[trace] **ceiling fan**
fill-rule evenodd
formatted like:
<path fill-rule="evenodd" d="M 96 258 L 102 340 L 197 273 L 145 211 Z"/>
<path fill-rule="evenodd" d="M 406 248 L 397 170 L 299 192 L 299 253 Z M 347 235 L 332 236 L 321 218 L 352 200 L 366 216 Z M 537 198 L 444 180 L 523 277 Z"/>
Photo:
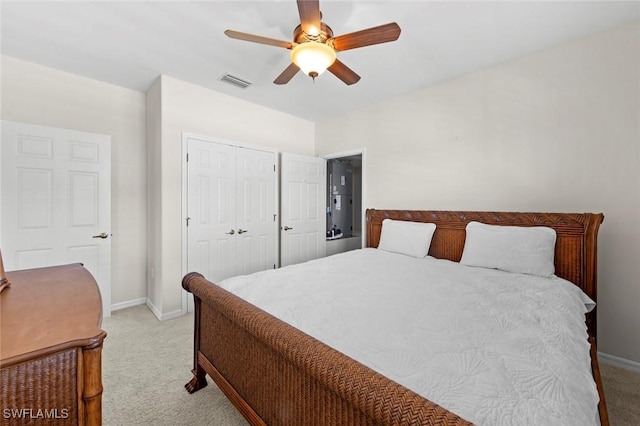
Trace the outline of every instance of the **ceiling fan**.
<path fill-rule="evenodd" d="M 322 16 L 319 7 L 319 0 L 297 0 L 297 4 L 301 23 L 293 30 L 293 41 L 289 42 L 227 29 L 224 33 L 230 38 L 285 48 L 291 50 L 291 64 L 274 80 L 275 84 L 287 84 L 300 69 L 314 80 L 326 69 L 348 85 L 354 84 L 360 80 L 360 76 L 336 58 L 336 52 L 398 40 L 401 30 L 398 24 L 394 22 L 334 37 L 332 29 L 321 20 Z"/>

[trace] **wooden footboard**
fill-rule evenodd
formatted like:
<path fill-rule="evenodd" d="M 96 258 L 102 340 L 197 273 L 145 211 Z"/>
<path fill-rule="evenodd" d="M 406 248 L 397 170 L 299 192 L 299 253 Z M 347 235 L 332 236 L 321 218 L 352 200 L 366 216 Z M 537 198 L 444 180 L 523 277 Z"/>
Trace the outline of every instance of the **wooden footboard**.
<path fill-rule="evenodd" d="M 194 295 L 195 301 L 194 377 L 186 386 L 189 392 L 195 392 L 206 385 L 205 373 L 209 375 L 251 424 L 256 425 L 446 425 L 466 425 L 470 423 L 410 390 L 394 382 L 208 281 L 199 273 L 189 273 L 182 281 L 183 287 Z"/>

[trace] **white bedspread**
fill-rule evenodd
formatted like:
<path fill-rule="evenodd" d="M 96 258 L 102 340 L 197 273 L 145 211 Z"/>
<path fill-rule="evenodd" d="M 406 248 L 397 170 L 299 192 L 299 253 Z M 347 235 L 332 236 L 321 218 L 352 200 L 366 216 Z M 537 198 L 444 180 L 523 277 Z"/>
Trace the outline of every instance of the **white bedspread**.
<path fill-rule="evenodd" d="M 544 278 L 465 266 L 454 262 L 429 258 L 420 259 L 373 249 L 361 249 L 306 263 L 229 279 L 219 283 L 222 287 L 464 418 L 478 425 L 587 425 L 597 423 L 598 393 L 591 372 L 589 350 L 584 315 L 590 300 L 579 288 L 561 278 Z"/>

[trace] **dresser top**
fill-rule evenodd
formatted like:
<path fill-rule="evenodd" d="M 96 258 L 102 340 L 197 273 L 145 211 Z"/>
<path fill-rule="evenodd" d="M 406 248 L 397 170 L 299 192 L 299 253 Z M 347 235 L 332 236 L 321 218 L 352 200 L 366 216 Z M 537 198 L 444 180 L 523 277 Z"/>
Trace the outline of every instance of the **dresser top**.
<path fill-rule="evenodd" d="M 66 265 L 9 272 L 6 273 L 11 286 L 0 293 L 0 364 L 4 367 L 41 354 L 43 355 L 72 347 L 84 347 L 100 344 L 107 334 L 100 329 L 102 317 L 102 305 L 100 293 L 95 278 L 80 264 Z"/>

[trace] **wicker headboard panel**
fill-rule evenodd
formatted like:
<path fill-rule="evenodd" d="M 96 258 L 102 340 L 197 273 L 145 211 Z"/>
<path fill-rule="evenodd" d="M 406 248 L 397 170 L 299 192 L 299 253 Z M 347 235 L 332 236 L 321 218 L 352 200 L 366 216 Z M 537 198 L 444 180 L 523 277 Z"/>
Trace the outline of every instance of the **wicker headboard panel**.
<path fill-rule="evenodd" d="M 378 247 L 382 224 L 385 218 L 410 221 L 435 223 L 437 227 L 432 240 L 429 253 L 432 257 L 460 261 L 465 239 L 465 228 L 468 222 L 473 221 L 496 225 L 523 226 L 545 226 L 555 229 L 557 236 L 555 254 L 555 272 L 557 276 L 567 279 L 577 285 L 590 297 L 597 302 L 597 236 L 599 227 L 604 218 L 603 214 L 583 213 L 537 213 L 501 212 L 442 211 L 382 210 L 368 209 L 366 214 L 367 224 L 367 247 Z M 597 331 L 596 314 L 595 310 L 586 317 L 589 333 L 595 337 Z"/>

